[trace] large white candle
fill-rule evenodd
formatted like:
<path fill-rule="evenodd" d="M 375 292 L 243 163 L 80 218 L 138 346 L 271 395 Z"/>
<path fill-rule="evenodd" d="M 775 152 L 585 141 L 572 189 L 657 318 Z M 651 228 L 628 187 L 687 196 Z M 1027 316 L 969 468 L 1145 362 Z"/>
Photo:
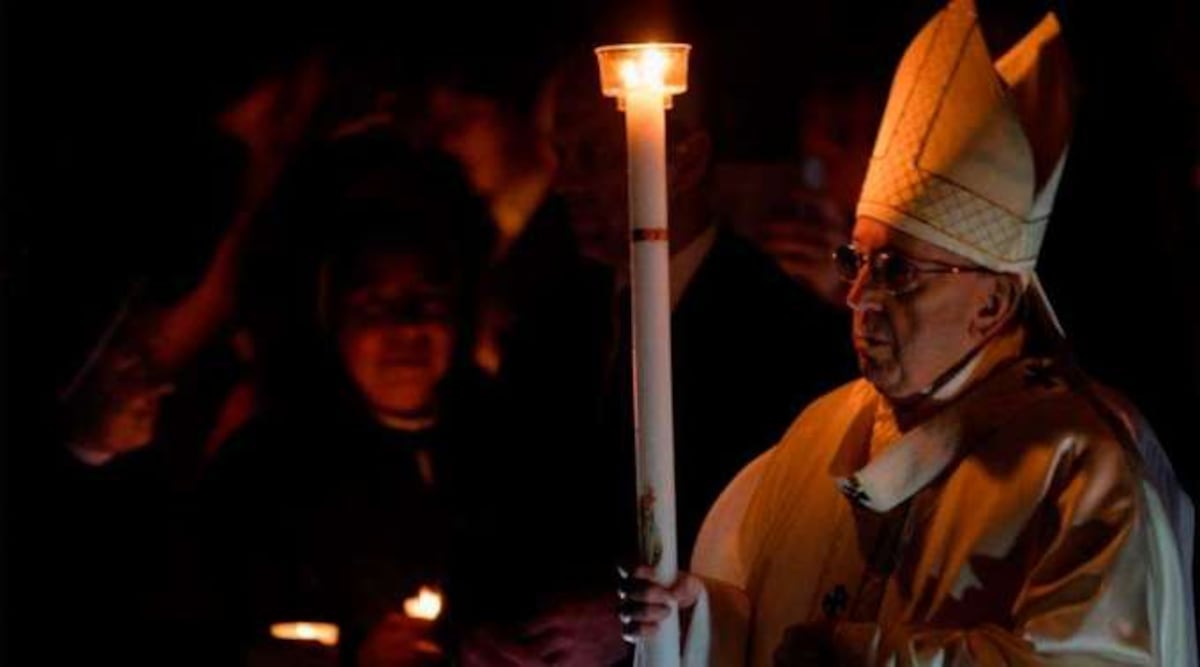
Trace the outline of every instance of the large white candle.
<path fill-rule="evenodd" d="M 600 61 L 602 91 L 607 95 L 617 97 L 626 114 L 629 208 L 631 236 L 631 266 L 634 415 L 640 544 L 642 560 L 654 568 L 657 582 L 670 585 L 678 575 L 675 504 L 671 362 L 668 225 L 665 113 L 671 95 L 682 93 L 686 87 L 687 45 L 665 44 L 608 46 L 596 50 Z M 673 667 L 679 664 L 680 632 L 677 613 L 671 613 L 654 638 L 639 644 L 634 664 L 655 667 Z"/>

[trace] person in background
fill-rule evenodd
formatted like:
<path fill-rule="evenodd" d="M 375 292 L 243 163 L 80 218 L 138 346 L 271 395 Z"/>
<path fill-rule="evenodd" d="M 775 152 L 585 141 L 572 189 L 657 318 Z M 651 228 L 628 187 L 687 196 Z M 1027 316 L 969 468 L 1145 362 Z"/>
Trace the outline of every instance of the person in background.
<path fill-rule="evenodd" d="M 276 622 L 327 620 L 341 627 L 340 651 L 344 662 L 372 666 L 440 664 L 453 648 L 454 628 L 487 602 L 486 588 L 494 585 L 497 520 L 522 494 L 520 457 L 508 455 L 505 440 L 507 414 L 491 396 L 486 378 L 470 358 L 476 287 L 490 229 L 487 213 L 449 159 L 373 144 L 371 137 L 356 137 L 322 152 L 290 185 L 278 212 L 323 238 L 324 260 L 314 268 L 314 308 L 324 349 L 290 377 L 308 377 L 293 401 L 273 402 L 224 446 L 203 483 L 197 506 L 200 517 L 201 580 L 216 586 L 207 617 L 196 623 L 232 640 L 231 652 L 272 659 L 267 627 Z M 447 605 L 439 626 L 405 616 L 404 603 L 424 587 L 440 591 Z"/>
<path fill-rule="evenodd" d="M 533 605 L 501 606 L 464 647 L 463 660 L 468 664 L 504 664 L 504 660 L 542 660 L 545 655 L 570 664 L 587 664 L 591 659 L 576 652 L 576 638 L 596 636 L 592 625 L 601 625 L 604 637 L 617 637 L 611 616 L 612 542 L 615 519 L 609 500 L 613 479 L 610 444 L 600 434 L 601 412 L 613 355 L 615 328 L 612 270 L 582 253 L 564 198 L 553 189 L 558 161 L 551 132 L 553 98 L 549 75 L 556 57 L 521 50 L 511 54 L 505 45 L 507 57 L 459 63 L 435 82 L 429 98 L 434 143 L 461 162 L 476 191 L 488 202 L 495 226 L 495 241 L 483 279 L 474 358 L 493 377 L 523 435 L 512 451 L 528 461 L 543 497 L 555 500 L 538 504 L 539 521 L 554 529 L 533 534 L 521 548 L 534 556 L 514 572 L 526 573 L 538 584 L 519 597 Z M 614 660 L 625 652 L 617 641 L 606 649 Z M 508 516 L 505 525 L 522 523 L 521 516 Z M 580 590 L 591 592 L 581 604 Z"/>
<path fill-rule="evenodd" d="M 800 103 L 797 182 L 788 193 L 787 202 L 751 228 L 752 239 L 777 261 L 789 276 L 826 301 L 837 306 L 844 305 L 845 288 L 828 261 L 829 253 L 848 240 L 853 221 L 853 211 L 871 151 L 872 132 L 877 123 L 878 93 L 873 85 L 860 81 L 856 83 L 819 83 L 802 96 Z"/>
<path fill-rule="evenodd" d="M 169 631 L 175 603 L 166 584 L 173 577 L 179 506 L 199 467 L 197 431 L 210 427 L 203 393 L 223 380 L 221 371 L 208 364 L 234 314 L 249 230 L 308 120 L 322 89 L 321 60 L 312 57 L 292 70 L 265 77 L 229 100 L 203 128 L 199 146 L 180 141 L 179 153 L 195 150 L 195 172 L 180 173 L 167 192 L 123 201 L 132 222 L 158 196 L 176 195 L 184 238 L 194 239 L 205 213 L 226 225 L 209 255 L 194 247 L 157 247 L 153 256 L 107 255 L 112 263 L 94 282 L 124 281 L 122 298 L 99 328 L 90 326 L 89 309 L 103 310 L 104 300 L 79 304 L 94 286 L 78 283 L 71 294 L 55 294 L 60 278 L 43 276 L 34 293 L 42 298 L 20 320 L 41 319 L 47 330 L 28 346 L 31 351 L 53 349 L 55 355 L 24 380 L 32 395 L 56 383 L 51 409 L 21 416 L 40 435 L 15 447 L 24 480 L 16 497 L 18 557 L 37 587 L 13 586 L 20 620 L 32 630 L 20 633 L 45 663 L 66 664 L 93 661 L 124 664 L 156 664 L 170 647 Z M 276 123 L 283 96 L 291 99 L 289 123 Z M 211 201 L 200 199 L 200 188 L 217 184 Z M 86 350 L 76 355 L 74 338 L 89 337 Z M 73 320 L 66 326 L 55 325 L 62 313 Z M 166 398 L 179 385 L 184 395 Z M 144 229 L 142 241 L 157 240 Z"/>
<path fill-rule="evenodd" d="M 168 573 L 169 524 L 175 496 L 166 455 L 157 435 L 162 400 L 171 390 L 170 381 L 152 371 L 130 323 L 126 321 L 120 332 L 98 350 L 86 375 L 65 397 L 59 430 L 46 433 L 40 455 L 26 471 L 42 483 L 19 501 L 22 511 L 37 506 L 39 519 L 22 534 L 39 558 L 29 571 L 40 584 L 39 595 L 22 599 L 21 618 L 32 625 L 24 640 L 36 644 L 35 654 L 51 665 L 98 659 L 132 665 L 152 664 L 158 631 L 158 586 Z M 61 641 L 64 631 L 73 640 Z"/>

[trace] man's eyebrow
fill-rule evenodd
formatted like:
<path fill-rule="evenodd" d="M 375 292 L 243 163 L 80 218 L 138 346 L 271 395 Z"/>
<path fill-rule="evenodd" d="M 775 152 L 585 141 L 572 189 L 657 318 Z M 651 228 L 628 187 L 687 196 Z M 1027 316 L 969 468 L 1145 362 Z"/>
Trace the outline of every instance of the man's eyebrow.
<path fill-rule="evenodd" d="M 908 257 L 910 255 L 889 242 L 882 246 L 869 249 L 870 254 L 886 253 L 899 254 Z M 868 250 L 866 247 L 868 244 L 859 239 L 852 237 L 850 243 L 857 249 L 864 252 Z"/>
<path fill-rule="evenodd" d="M 875 255 L 884 253 L 919 262 L 934 263 L 943 263 L 942 261 L 917 254 L 914 254 L 899 247 L 892 242 L 889 242 L 879 247 L 870 249 L 870 254 Z M 863 249 L 860 244 L 852 239 L 852 242 L 861 252 Z"/>
<path fill-rule="evenodd" d="M 959 263 L 924 256 L 920 254 L 916 254 L 897 248 L 891 244 L 877 251 L 878 252 L 887 252 L 904 258 L 914 262 L 938 265 L 961 265 Z"/>

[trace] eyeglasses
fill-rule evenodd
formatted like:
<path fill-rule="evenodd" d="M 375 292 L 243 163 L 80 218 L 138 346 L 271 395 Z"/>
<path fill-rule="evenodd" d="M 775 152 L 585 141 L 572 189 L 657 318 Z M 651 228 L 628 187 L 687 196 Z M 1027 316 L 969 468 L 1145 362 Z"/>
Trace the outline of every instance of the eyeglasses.
<path fill-rule="evenodd" d="M 915 290 L 919 285 L 920 274 L 939 274 L 992 273 L 988 268 L 956 265 L 927 260 L 916 260 L 891 251 L 883 251 L 871 254 L 864 253 L 852 244 L 845 244 L 836 249 L 832 256 L 840 279 L 847 283 L 855 283 L 864 265 L 869 266 L 870 278 L 892 296 L 898 296 Z"/>

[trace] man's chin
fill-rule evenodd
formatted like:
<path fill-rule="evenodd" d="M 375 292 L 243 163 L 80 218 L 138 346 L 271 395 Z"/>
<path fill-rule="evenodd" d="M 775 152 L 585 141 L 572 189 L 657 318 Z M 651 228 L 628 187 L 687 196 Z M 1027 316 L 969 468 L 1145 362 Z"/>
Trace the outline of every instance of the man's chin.
<path fill-rule="evenodd" d="M 888 398 L 898 400 L 903 398 L 904 388 L 897 368 L 893 365 L 874 362 L 867 358 L 860 357 L 859 363 L 864 379 L 870 383 L 879 393 Z"/>

